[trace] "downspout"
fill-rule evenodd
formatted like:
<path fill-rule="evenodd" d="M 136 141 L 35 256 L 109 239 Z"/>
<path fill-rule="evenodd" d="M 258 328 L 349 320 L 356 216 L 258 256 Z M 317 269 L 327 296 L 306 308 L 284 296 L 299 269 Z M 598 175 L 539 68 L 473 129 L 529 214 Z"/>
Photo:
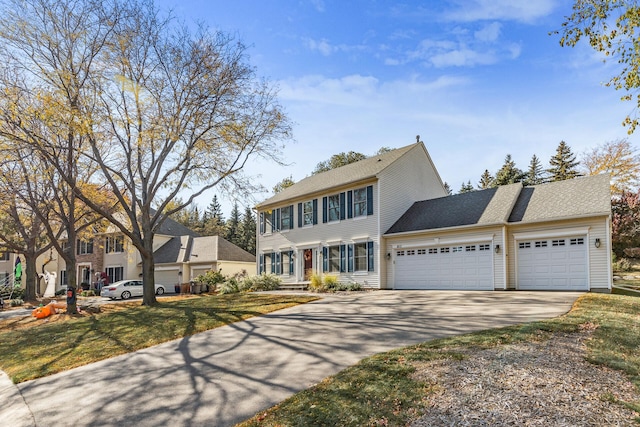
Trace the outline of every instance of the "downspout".
<path fill-rule="evenodd" d="M 502 225 L 502 238 L 503 256 L 502 254 L 503 262 L 503 276 L 504 290 L 508 290 L 508 276 L 507 278 L 508 270 L 508 263 L 507 252 L 508 248 L 507 244 L 507 229 L 506 225 Z"/>

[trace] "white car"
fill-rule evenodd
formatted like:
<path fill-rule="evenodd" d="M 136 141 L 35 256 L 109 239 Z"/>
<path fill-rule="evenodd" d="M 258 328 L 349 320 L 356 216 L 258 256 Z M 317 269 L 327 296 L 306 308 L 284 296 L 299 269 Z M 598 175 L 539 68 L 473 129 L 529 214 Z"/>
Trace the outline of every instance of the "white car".
<path fill-rule="evenodd" d="M 101 294 L 102 297 L 107 297 L 113 300 L 114 299 L 120 298 L 124 300 L 128 299 L 133 296 L 143 296 L 143 282 L 140 280 L 122 280 L 102 287 Z M 156 295 L 161 295 L 165 293 L 164 285 L 159 284 L 155 284 L 155 291 Z"/>

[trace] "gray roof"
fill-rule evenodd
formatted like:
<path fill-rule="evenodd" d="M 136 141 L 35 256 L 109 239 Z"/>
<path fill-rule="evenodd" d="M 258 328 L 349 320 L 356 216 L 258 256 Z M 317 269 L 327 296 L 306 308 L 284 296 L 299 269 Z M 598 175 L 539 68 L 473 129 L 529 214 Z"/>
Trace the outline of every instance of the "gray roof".
<path fill-rule="evenodd" d="M 224 261 L 255 262 L 257 257 L 219 236 L 203 236 L 199 237 L 187 236 L 176 236 L 163 245 L 154 252 L 154 260 L 156 264 L 179 263 L 185 262 L 200 263 Z"/>
<path fill-rule="evenodd" d="M 610 200 L 610 184 L 608 175 L 598 175 L 544 184 L 523 188 L 520 183 L 488 189 L 417 202 L 385 233 L 391 234 L 467 226 L 500 224 L 521 222 L 526 223 L 594 216 L 609 215 L 611 211 Z"/>
<path fill-rule="evenodd" d="M 529 187 L 523 189 L 509 218 L 509 222 L 536 222 L 575 217 L 582 217 L 602 215 L 610 215 L 611 209 L 610 176 L 607 174 L 603 174 L 555 182 Z"/>
<path fill-rule="evenodd" d="M 368 158 L 334 169 L 314 175 L 308 176 L 292 186 L 287 188 L 268 199 L 258 204 L 257 208 L 274 204 L 304 196 L 335 187 L 364 180 L 375 177 L 388 166 L 414 148 L 420 146 L 424 147 L 422 143 L 416 143 L 411 145 L 389 151 L 380 155 Z"/>
<path fill-rule="evenodd" d="M 200 235 L 198 233 L 170 218 L 168 216 L 162 223 L 159 228 L 155 232 L 155 234 L 165 235 L 172 236 L 182 236 L 186 235 L 195 237 Z"/>
<path fill-rule="evenodd" d="M 486 225 L 500 223 L 504 223 L 507 219 L 522 185 L 517 183 L 505 186 L 416 202 L 403 215 L 386 233 L 389 234 L 454 227 L 474 225 Z"/>

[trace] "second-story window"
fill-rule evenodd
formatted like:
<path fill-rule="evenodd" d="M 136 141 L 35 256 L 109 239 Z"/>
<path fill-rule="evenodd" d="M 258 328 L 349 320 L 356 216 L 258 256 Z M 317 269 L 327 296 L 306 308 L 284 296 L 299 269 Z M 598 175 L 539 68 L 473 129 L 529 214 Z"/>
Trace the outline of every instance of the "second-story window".
<path fill-rule="evenodd" d="M 353 196 L 354 198 L 354 217 L 363 216 L 367 216 L 367 192 L 365 187 L 360 189 L 354 190 Z"/>
<path fill-rule="evenodd" d="M 124 236 L 120 235 L 115 236 L 107 236 L 105 244 L 105 253 L 120 253 L 124 252 Z"/>
<path fill-rule="evenodd" d="M 339 194 L 328 197 L 328 221 L 336 221 L 340 220 L 340 198 Z"/>
<path fill-rule="evenodd" d="M 312 201 L 308 201 L 303 203 L 303 225 L 312 225 L 313 223 L 313 205 Z"/>
<path fill-rule="evenodd" d="M 9 252 L 4 252 L 0 253 L 0 261 L 8 261 L 9 259 Z"/>
<path fill-rule="evenodd" d="M 78 239 L 76 249 L 77 255 L 92 254 L 93 252 L 93 239 L 84 240 Z"/>
<path fill-rule="evenodd" d="M 287 230 L 291 229 L 292 221 L 292 208 L 291 206 L 287 206 L 280 209 L 280 230 Z"/>

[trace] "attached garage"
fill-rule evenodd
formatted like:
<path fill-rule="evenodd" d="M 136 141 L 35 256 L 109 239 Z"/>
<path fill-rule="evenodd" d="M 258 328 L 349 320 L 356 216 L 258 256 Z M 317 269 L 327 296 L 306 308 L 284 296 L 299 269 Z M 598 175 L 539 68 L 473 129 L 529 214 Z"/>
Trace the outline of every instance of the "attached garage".
<path fill-rule="evenodd" d="M 494 290 L 492 246 L 490 242 L 485 242 L 418 248 L 399 248 L 395 250 L 395 276 L 394 281 L 396 289 L 460 290 Z"/>
<path fill-rule="evenodd" d="M 587 235 L 575 235 L 564 237 L 529 239 L 524 239 L 517 241 L 517 289 L 524 290 L 550 290 L 585 291 L 589 290 L 587 241 Z"/>
<path fill-rule="evenodd" d="M 170 292 L 174 292 L 174 286 L 180 282 L 179 273 L 178 275 L 179 269 L 176 267 L 172 269 L 156 269 L 154 275 L 155 280 L 156 284 L 161 284 L 166 286 L 166 291 Z"/>

